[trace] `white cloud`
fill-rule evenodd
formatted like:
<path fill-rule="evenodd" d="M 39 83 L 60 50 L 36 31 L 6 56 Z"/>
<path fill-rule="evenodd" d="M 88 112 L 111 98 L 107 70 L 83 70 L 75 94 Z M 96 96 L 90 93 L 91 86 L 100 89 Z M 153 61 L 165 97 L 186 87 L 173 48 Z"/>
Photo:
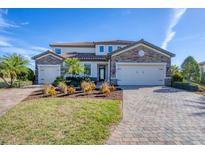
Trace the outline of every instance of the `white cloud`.
<path fill-rule="evenodd" d="M 4 16 L 8 14 L 8 10 L 6 9 L 0 9 L 0 30 L 4 30 L 4 29 L 13 27 L 14 29 L 14 27 L 17 28 L 20 26 L 12 22 L 5 19 Z"/>
<path fill-rule="evenodd" d="M 28 25 L 30 23 L 28 22 L 22 22 L 21 25 Z"/>
<path fill-rule="evenodd" d="M 42 47 L 34 46 L 30 48 L 33 50 L 38 51 L 40 52 L 50 50 L 47 48 Z"/>
<path fill-rule="evenodd" d="M 10 47 L 13 45 L 10 43 L 10 39 L 9 38 L 4 36 L 0 36 L 0 47 Z"/>
<path fill-rule="evenodd" d="M 165 49 L 166 49 L 168 44 L 174 37 L 176 33 L 174 30 L 174 28 L 180 20 L 183 15 L 186 11 L 186 9 L 185 8 L 181 8 L 179 9 L 173 9 L 173 15 L 172 15 L 170 23 L 166 33 L 166 36 L 163 42 L 161 47 Z"/>

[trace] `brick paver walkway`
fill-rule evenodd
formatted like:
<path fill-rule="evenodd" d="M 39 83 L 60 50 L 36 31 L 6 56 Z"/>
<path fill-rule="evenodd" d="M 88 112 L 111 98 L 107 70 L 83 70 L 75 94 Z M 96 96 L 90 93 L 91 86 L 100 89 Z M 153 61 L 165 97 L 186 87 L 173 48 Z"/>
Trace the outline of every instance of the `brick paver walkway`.
<path fill-rule="evenodd" d="M 134 88 L 128 89 L 123 91 L 123 119 L 111 136 L 107 143 L 108 144 L 205 144 L 205 97 L 189 92 L 187 92 L 166 87 L 145 87 L 143 88 Z"/>
<path fill-rule="evenodd" d="M 21 102 L 24 99 L 31 93 L 35 90 L 37 90 L 40 88 L 34 88 L 30 87 L 32 88 L 24 88 L 20 89 L 15 88 L 9 89 L 1 89 L 0 94 L 0 116 L 2 115 L 17 104 Z"/>

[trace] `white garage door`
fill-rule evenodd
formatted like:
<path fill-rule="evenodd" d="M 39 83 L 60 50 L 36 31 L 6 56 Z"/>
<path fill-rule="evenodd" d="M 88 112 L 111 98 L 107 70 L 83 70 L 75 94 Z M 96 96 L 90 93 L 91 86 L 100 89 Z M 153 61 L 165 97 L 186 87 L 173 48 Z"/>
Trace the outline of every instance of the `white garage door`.
<path fill-rule="evenodd" d="M 59 77 L 60 75 L 60 65 L 42 65 L 38 66 L 38 83 L 40 84 L 49 83 L 53 83 L 53 81 L 57 78 L 55 77 Z"/>
<path fill-rule="evenodd" d="M 164 85 L 165 71 L 165 64 L 158 64 L 154 63 L 150 64 L 131 64 L 133 63 L 122 64 L 118 63 L 117 65 L 116 76 L 118 80 L 118 85 Z"/>

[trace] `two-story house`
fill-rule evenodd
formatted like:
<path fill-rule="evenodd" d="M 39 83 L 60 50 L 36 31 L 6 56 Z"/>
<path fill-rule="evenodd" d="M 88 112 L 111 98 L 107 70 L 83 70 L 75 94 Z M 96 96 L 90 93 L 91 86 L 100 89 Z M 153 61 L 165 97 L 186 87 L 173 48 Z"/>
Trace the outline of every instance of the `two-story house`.
<path fill-rule="evenodd" d="M 77 58 L 86 70 L 86 74 L 79 74 L 91 77 L 96 78 L 97 81 L 107 81 L 115 84 L 122 85 L 166 85 L 170 84 L 170 74 L 171 58 L 175 56 L 174 54 L 143 40 L 138 41 L 116 40 L 110 41 L 83 42 L 57 43 L 50 44 L 52 51 L 47 51 L 33 57 L 35 61 L 36 82 L 40 84 L 47 83 L 52 83 L 57 77 L 62 75 L 64 66 L 64 60 L 67 58 Z"/>

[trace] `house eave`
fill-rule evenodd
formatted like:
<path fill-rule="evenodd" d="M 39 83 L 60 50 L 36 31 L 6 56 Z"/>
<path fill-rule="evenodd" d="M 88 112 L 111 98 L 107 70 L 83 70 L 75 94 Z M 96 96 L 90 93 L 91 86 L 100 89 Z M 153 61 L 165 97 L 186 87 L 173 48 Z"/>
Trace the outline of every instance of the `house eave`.
<path fill-rule="evenodd" d="M 55 56 L 56 57 L 61 59 L 65 59 L 65 58 L 57 54 L 52 51 L 48 50 L 49 51 L 46 51 L 37 55 L 33 56 L 32 59 L 35 60 L 50 54 L 51 55 Z"/>
<path fill-rule="evenodd" d="M 134 43 L 131 43 L 133 44 L 127 46 L 114 51 L 114 52 L 107 54 L 110 56 L 112 56 L 118 54 L 123 51 L 125 50 L 129 50 L 128 49 L 141 44 L 142 45 L 144 45 L 154 49 L 162 53 L 163 54 L 164 54 L 170 57 L 175 57 L 176 55 L 168 51 L 156 46 L 157 45 L 155 45 L 143 40 L 142 38 L 141 40 Z"/>

